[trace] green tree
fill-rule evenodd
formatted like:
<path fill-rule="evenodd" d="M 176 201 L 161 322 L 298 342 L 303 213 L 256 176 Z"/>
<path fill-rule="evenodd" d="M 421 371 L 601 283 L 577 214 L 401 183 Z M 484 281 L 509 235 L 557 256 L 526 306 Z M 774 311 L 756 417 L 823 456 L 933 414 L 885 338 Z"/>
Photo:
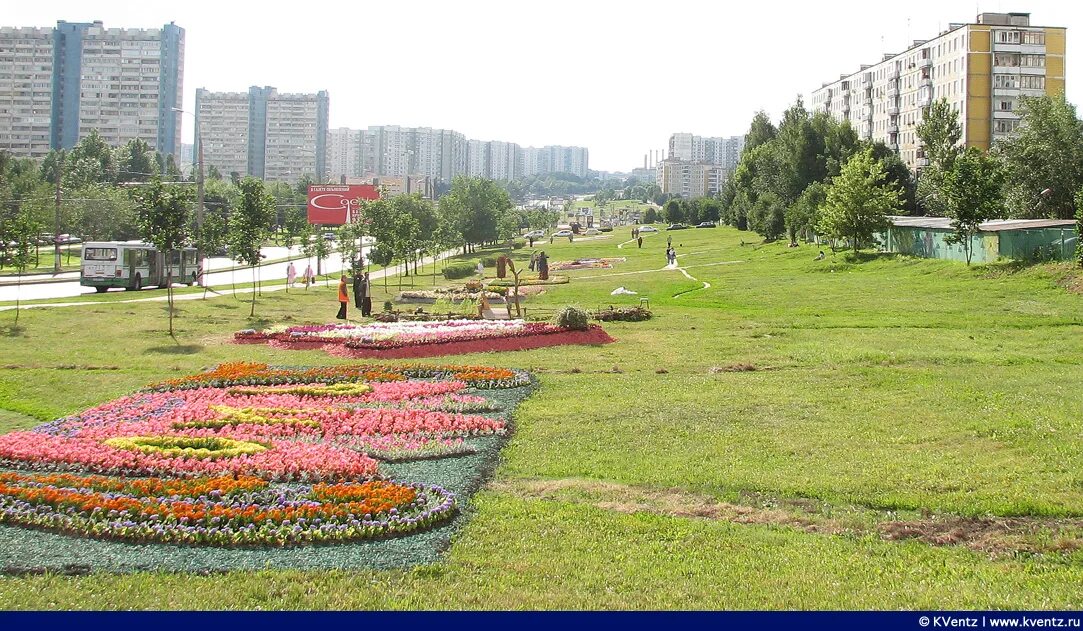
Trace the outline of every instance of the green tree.
<path fill-rule="evenodd" d="M 301 250 L 304 256 L 309 259 L 315 258 L 317 263 L 316 268 L 317 275 L 321 274 L 322 260 L 326 258 L 330 255 L 330 248 L 327 241 L 323 237 L 318 227 L 313 225 L 308 225 L 301 236 L 302 242 Z"/>
<path fill-rule="evenodd" d="M 158 252 L 164 254 L 167 267 L 166 281 L 169 321 L 169 335 L 174 336 L 173 321 L 174 316 L 173 283 L 170 264 L 176 251 L 183 247 L 189 235 L 189 216 L 192 199 L 190 190 L 186 187 L 164 184 L 156 177 L 134 193 L 138 213 L 141 236 L 145 241 L 154 245 Z"/>
<path fill-rule="evenodd" d="M 458 176 L 453 180 L 450 192 L 440 200 L 440 212 L 461 237 L 465 252 L 470 250 L 472 246 L 498 240 L 498 221 L 501 215 L 511 209 L 511 203 L 506 191 L 500 188 L 491 180 Z"/>
<path fill-rule="evenodd" d="M 1076 216 L 1077 224 L 1077 237 L 1076 258 L 1081 267 L 1083 267 L 1083 187 L 1076 192 L 1076 204 L 1077 212 Z"/>
<path fill-rule="evenodd" d="M 644 214 L 643 221 L 645 224 L 649 224 L 658 223 L 660 219 L 658 213 L 653 206 L 647 209 Z"/>
<path fill-rule="evenodd" d="M 951 219 L 952 234 L 944 240 L 949 243 L 960 243 L 963 247 L 967 264 L 970 265 L 972 258 L 972 238 L 979 230 L 979 226 L 990 218 L 999 216 L 1003 208 L 1003 188 L 1004 178 L 1001 166 L 997 160 L 978 149 L 970 147 L 955 158 L 950 169 L 945 175 L 943 185 L 943 197 L 948 215 Z"/>
<path fill-rule="evenodd" d="M 40 225 L 34 221 L 27 209 L 19 213 L 0 230 L 0 234 L 3 238 L 8 259 L 17 272 L 15 318 L 13 326 L 17 327 L 19 319 L 21 302 L 21 280 L 34 257 L 34 251 L 40 229 Z"/>
<path fill-rule="evenodd" d="M 1005 161 L 1008 191 L 1007 198 L 1011 216 L 1019 218 L 1037 218 L 1070 219 L 1075 217 L 1075 194 L 1083 185 L 1083 127 L 1076 114 L 1075 106 L 1067 102 L 1062 93 L 1054 96 L 1023 98 L 1020 103 L 1021 126 L 1015 136 L 998 142 L 995 148 Z"/>
<path fill-rule="evenodd" d="M 211 208 L 205 213 L 202 226 L 195 226 L 194 222 L 191 230 L 193 246 L 207 257 L 213 256 L 227 244 L 229 226 L 225 213 Z M 201 268 L 198 272 L 200 276 L 199 282 L 204 288 L 203 298 L 206 299 L 208 287 L 202 277 L 207 271 Z"/>
<path fill-rule="evenodd" d="M 756 202 L 751 206 L 748 216 L 748 227 L 763 236 L 766 241 L 773 241 L 784 235 L 785 225 L 784 219 L 786 206 L 783 200 L 774 191 L 767 191 L 757 197 Z"/>
<path fill-rule="evenodd" d="M 917 182 L 916 197 L 923 211 L 930 216 L 944 216 L 948 213 L 945 195 L 945 176 L 952 168 L 954 161 L 961 151 L 959 144 L 961 137 L 961 130 L 958 113 L 950 106 L 946 99 L 940 99 L 928 107 L 922 121 L 916 128 L 917 135 L 929 164 L 923 168 Z"/>
<path fill-rule="evenodd" d="M 826 186 L 820 182 L 813 182 L 804 190 L 795 203 L 790 206 L 785 210 L 784 219 L 786 230 L 791 244 L 796 244 L 799 235 L 803 234 L 807 235 L 808 230 L 814 229 L 817 224 L 819 211 L 826 199 Z"/>
<path fill-rule="evenodd" d="M 746 134 L 745 143 L 743 152 L 746 153 L 774 139 L 777 134 L 777 130 L 765 112 L 761 110 L 756 113 L 751 124 L 748 134 Z"/>
<path fill-rule="evenodd" d="M 228 239 L 232 257 L 240 263 L 251 267 L 253 272 L 253 283 L 256 283 L 256 268 L 262 259 L 261 248 L 270 235 L 271 225 L 275 217 L 275 198 L 266 192 L 262 181 L 252 177 L 245 177 L 239 185 L 240 196 L 239 205 L 230 217 Z M 250 317 L 254 317 L 254 311 L 258 293 L 257 288 L 253 287 Z"/>
<path fill-rule="evenodd" d="M 117 181 L 117 168 L 113 149 L 108 145 L 96 130 L 92 130 L 87 136 L 82 139 L 72 148 L 64 162 L 64 173 L 63 182 L 65 187 L 73 189 L 93 184 L 111 183 Z"/>
<path fill-rule="evenodd" d="M 141 139 L 133 139 L 116 151 L 117 173 L 117 182 L 145 182 L 160 174 L 160 166 L 156 159 L 155 153 L 146 141 Z"/>
<path fill-rule="evenodd" d="M 889 184 L 882 164 L 873 158 L 871 149 L 865 149 L 852 157 L 843 167 L 838 177 L 834 178 L 827 188 L 826 197 L 818 222 L 818 232 L 831 238 L 849 239 L 856 254 L 864 243 L 871 243 L 875 234 L 887 229 L 890 224 L 889 215 L 899 211 L 901 192 L 894 184 Z"/>
<path fill-rule="evenodd" d="M 685 222 L 686 214 L 681 200 L 677 199 L 668 200 L 663 208 L 663 216 L 666 222 L 673 224 Z"/>

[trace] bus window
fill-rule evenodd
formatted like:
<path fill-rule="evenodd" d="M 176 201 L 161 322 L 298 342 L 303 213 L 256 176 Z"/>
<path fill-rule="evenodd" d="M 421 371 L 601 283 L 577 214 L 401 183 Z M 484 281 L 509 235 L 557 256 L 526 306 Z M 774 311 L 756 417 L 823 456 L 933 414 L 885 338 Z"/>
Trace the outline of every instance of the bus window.
<path fill-rule="evenodd" d="M 177 251 L 172 251 L 169 256 L 169 265 L 176 266 L 180 264 L 181 253 Z"/>
<path fill-rule="evenodd" d="M 149 251 L 145 249 L 136 249 L 132 251 L 132 267 L 146 267 L 148 263 L 148 258 Z"/>
<path fill-rule="evenodd" d="M 196 261 L 196 252 L 193 250 L 184 250 L 184 262 L 186 266 L 194 266 Z"/>
<path fill-rule="evenodd" d="M 92 248 L 85 248 L 83 252 L 83 259 L 90 261 L 117 261 L 117 250 L 114 248 L 94 247 Z"/>

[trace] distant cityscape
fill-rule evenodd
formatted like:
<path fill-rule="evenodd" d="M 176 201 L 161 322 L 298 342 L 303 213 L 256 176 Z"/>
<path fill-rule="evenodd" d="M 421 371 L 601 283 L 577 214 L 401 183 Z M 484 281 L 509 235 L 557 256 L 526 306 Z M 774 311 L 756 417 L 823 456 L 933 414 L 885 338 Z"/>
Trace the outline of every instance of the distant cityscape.
<path fill-rule="evenodd" d="M 319 181 L 355 183 L 399 179 L 407 190 L 415 180 L 426 191 L 461 174 L 502 181 L 561 172 L 585 179 L 591 175 L 632 177 L 655 184 L 665 193 L 688 198 L 716 195 L 736 168 L 744 146 L 744 136 L 714 137 L 673 133 L 665 149 L 647 151 L 641 166 L 619 174 L 591 172 L 587 148 L 571 146 L 524 147 L 511 141 L 470 139 L 455 130 L 379 124 L 362 129 L 330 128 L 331 97 L 328 91 L 306 94 L 284 93 L 269 85 L 236 92 L 196 91 L 195 112 L 182 112 L 185 30 L 172 23 L 152 29 L 107 28 L 101 22 L 75 23 L 59 21 L 55 27 L 0 27 L 0 148 L 20 157 L 42 159 L 51 149 L 70 148 L 94 129 L 113 147 L 141 138 L 157 151 L 177 156 L 181 164 L 195 164 L 201 147 L 205 166 L 224 174 L 252 175 L 271 181 L 295 181 L 306 175 Z M 953 24 L 931 40 L 915 40 L 910 48 L 828 82 L 811 93 L 810 108 L 849 122 L 862 139 L 884 142 L 917 172 L 928 162 L 913 130 L 932 101 L 945 98 L 960 115 L 964 144 L 987 149 L 995 139 L 1010 135 L 1018 125 L 1017 105 L 1019 97 L 1064 91 L 1065 28 L 1032 26 L 1028 13 L 981 13 L 972 24 Z M 196 130 L 195 147 L 181 146 L 182 115 L 191 114 Z"/>

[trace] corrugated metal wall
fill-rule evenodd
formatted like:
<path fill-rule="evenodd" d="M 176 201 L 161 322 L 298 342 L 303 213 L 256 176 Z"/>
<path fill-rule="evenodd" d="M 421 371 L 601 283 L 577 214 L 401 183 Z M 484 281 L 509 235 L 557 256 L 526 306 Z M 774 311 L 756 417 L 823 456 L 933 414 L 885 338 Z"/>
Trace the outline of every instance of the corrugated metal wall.
<path fill-rule="evenodd" d="M 990 263 L 1000 258 L 1027 260 L 1072 260 L 1079 237 L 1074 229 L 1055 227 L 1034 229 L 981 232 L 971 238 L 973 252 L 971 263 Z M 952 233 L 946 230 L 931 228 L 894 226 L 879 236 L 887 251 L 927 258 L 938 258 L 966 262 L 966 256 L 962 244 L 948 244 L 943 240 Z"/>

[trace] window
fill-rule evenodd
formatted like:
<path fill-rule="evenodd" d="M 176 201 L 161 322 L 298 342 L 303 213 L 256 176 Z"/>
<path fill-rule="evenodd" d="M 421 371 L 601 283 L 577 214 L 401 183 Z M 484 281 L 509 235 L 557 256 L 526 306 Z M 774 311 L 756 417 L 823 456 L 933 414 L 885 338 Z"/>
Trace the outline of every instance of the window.
<path fill-rule="evenodd" d="M 995 131 L 998 133 L 1014 133 L 1018 128 L 1019 124 L 1019 120 L 997 120 L 995 124 Z"/>
<path fill-rule="evenodd" d="M 1019 77 L 1019 83 L 1021 88 L 1026 89 L 1045 90 L 1045 77 L 1040 75 L 1023 75 Z"/>
<path fill-rule="evenodd" d="M 1018 83 L 1019 77 L 1018 75 L 1008 74 L 996 74 L 994 77 L 994 87 L 999 88 L 1014 89 L 1019 87 Z"/>
<path fill-rule="evenodd" d="M 1045 35 L 1044 31 L 1033 32 L 1035 31 L 1023 32 L 1023 43 L 1030 45 L 1045 45 Z"/>
<path fill-rule="evenodd" d="M 996 32 L 996 43 L 1013 44 L 1019 44 L 1021 40 L 1021 31 L 1010 31 L 1000 30 Z"/>
<path fill-rule="evenodd" d="M 1020 64 L 1020 55 L 1017 53 L 995 53 L 994 58 L 994 66 L 1013 67 L 1018 67 Z"/>
<path fill-rule="evenodd" d="M 1025 54 L 1020 56 L 1020 65 L 1024 67 L 1045 67 L 1045 55 Z"/>
<path fill-rule="evenodd" d="M 114 248 L 85 248 L 82 259 L 90 261 L 117 261 L 117 250 Z"/>
<path fill-rule="evenodd" d="M 1013 105 L 1012 101 L 1008 100 L 1000 100 L 999 103 L 999 110 L 1009 112 L 1013 110 Z"/>

